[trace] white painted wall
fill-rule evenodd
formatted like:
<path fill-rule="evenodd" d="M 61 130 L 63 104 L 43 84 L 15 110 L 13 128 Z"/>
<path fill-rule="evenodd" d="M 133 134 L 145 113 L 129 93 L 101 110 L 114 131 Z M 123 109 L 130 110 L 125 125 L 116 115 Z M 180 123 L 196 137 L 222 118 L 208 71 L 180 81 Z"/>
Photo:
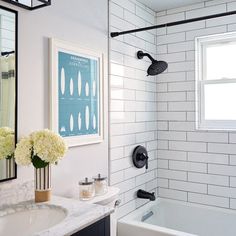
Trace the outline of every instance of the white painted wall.
<path fill-rule="evenodd" d="M 159 91 L 157 97 L 159 110 L 157 117 L 159 122 L 163 122 L 163 126 L 158 128 L 158 150 L 157 154 L 158 160 L 159 196 L 169 198 L 219 207 L 236 209 L 236 139 L 235 132 L 212 132 L 196 131 L 195 126 L 195 95 L 195 48 L 194 41 L 195 37 L 234 31 L 236 30 L 236 15 L 196 22 L 184 25 L 170 27 L 166 30 L 162 31 L 158 31 L 157 40 L 157 53 L 159 58 L 165 60 L 170 64 L 167 72 L 159 76 L 157 82 L 157 87 Z M 194 5 L 170 10 L 157 13 L 157 23 L 161 23 L 175 21 L 195 17 L 220 13 L 228 11 L 232 11 L 236 9 L 236 1 L 228 0 L 219 0 L 217 1 L 208 1 Z"/>
<path fill-rule="evenodd" d="M 18 84 L 19 88 L 18 103 L 19 110 L 18 121 L 18 127 L 19 137 L 29 134 L 32 131 L 49 127 L 49 47 L 48 38 L 53 37 L 77 44 L 78 46 L 85 47 L 103 52 L 105 56 L 104 96 L 105 100 L 104 102 L 105 108 L 104 112 L 105 136 L 104 142 L 100 144 L 71 148 L 68 153 L 65 159 L 58 164 L 53 170 L 53 189 L 56 194 L 68 196 L 77 188 L 78 180 L 86 176 L 92 176 L 98 173 L 108 175 L 108 91 L 107 87 L 108 81 L 108 62 L 107 58 L 108 52 L 108 0 L 102 0 L 97 1 L 91 0 L 73 0 L 69 1 L 61 0 L 52 1 L 52 6 L 33 11 L 32 12 L 18 8 L 14 8 L 19 11 L 19 37 L 18 41 L 19 49 L 19 79 Z M 14 182 L 22 182 L 33 179 L 33 167 L 26 168 L 18 167 L 18 179 Z M 2 5 L 12 8 L 12 5 L 2 3 Z"/>

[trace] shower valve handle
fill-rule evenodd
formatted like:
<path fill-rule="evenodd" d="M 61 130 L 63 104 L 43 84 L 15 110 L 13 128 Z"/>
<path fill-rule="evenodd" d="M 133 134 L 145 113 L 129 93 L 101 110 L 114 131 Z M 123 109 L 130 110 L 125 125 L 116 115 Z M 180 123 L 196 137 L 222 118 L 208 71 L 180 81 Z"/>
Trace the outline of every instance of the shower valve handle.
<path fill-rule="evenodd" d="M 146 169 L 148 169 L 148 161 L 149 157 L 144 153 L 142 153 L 138 155 L 138 159 L 142 161 L 145 161 L 146 163 Z"/>
<path fill-rule="evenodd" d="M 135 167 L 139 168 L 143 168 L 145 166 L 147 170 L 148 168 L 148 162 L 149 156 L 148 158 L 148 153 L 145 147 L 141 146 L 137 146 L 134 150 L 132 156 L 133 163 Z"/>

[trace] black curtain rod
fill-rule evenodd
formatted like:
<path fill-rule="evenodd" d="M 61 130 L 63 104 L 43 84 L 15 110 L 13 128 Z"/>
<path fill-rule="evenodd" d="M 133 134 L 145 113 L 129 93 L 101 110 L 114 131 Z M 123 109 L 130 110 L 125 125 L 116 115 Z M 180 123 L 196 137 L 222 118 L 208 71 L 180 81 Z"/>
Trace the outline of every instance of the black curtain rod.
<path fill-rule="evenodd" d="M 116 37 L 120 35 L 128 34 L 138 32 L 150 30 L 161 28 L 163 28 L 173 26 L 180 25 L 193 22 L 210 19 L 222 17 L 236 14 L 236 11 L 231 11 L 229 12 L 221 13 L 212 15 L 195 18 L 184 20 L 173 22 L 171 22 L 163 24 L 147 27 L 131 30 L 119 32 L 111 32 L 111 37 Z"/>

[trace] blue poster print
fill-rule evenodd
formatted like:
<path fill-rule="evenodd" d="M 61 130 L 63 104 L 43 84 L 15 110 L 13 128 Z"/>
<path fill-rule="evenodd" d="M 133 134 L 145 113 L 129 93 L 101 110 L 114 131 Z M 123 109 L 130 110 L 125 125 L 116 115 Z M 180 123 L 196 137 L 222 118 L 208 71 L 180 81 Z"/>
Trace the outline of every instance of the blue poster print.
<path fill-rule="evenodd" d="M 59 80 L 58 87 L 59 105 L 58 109 L 59 113 L 59 134 L 63 137 L 67 137 L 87 135 L 98 134 L 99 132 L 99 69 L 98 60 L 96 59 L 79 56 L 63 52 L 59 52 L 58 59 L 58 76 Z"/>

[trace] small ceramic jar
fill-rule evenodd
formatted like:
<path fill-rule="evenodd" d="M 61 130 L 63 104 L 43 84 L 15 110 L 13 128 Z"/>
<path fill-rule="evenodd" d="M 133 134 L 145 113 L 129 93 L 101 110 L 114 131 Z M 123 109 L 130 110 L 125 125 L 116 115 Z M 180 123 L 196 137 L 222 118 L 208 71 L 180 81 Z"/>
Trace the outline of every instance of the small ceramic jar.
<path fill-rule="evenodd" d="M 98 174 L 98 176 L 93 177 L 94 181 L 95 189 L 95 194 L 98 195 L 102 195 L 107 193 L 108 189 L 107 177 L 101 176 L 101 174 Z"/>
<path fill-rule="evenodd" d="M 94 182 L 93 180 L 88 180 L 90 179 L 86 178 L 85 179 L 79 182 L 79 196 L 80 200 L 83 200 L 84 201 L 92 199 L 95 195 Z"/>

